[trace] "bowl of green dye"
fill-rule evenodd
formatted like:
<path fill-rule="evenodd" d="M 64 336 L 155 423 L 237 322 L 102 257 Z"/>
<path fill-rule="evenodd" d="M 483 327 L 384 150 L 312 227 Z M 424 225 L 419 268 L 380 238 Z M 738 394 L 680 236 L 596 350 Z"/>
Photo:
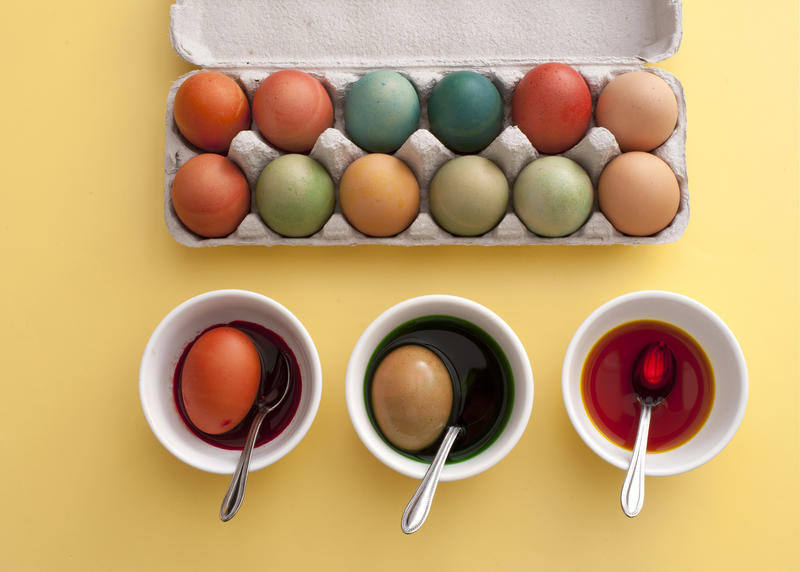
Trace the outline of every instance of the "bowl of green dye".
<path fill-rule="evenodd" d="M 447 295 L 428 295 L 405 300 L 385 310 L 366 328 L 354 346 L 346 371 L 345 390 L 348 412 L 355 431 L 368 450 L 385 465 L 402 474 L 418 479 L 424 475 L 441 441 L 441 436 L 423 451 L 407 451 L 394 446 L 380 431 L 373 415 L 370 397 L 372 378 L 377 367 L 389 352 L 406 344 L 422 345 L 435 352 L 447 365 L 454 388 L 454 419 L 466 429 L 455 443 L 441 474 L 441 481 L 453 481 L 476 475 L 492 467 L 509 454 L 523 434 L 531 415 L 534 391 L 531 364 L 526 351 L 516 334 L 504 320 L 483 305 L 469 299 Z"/>

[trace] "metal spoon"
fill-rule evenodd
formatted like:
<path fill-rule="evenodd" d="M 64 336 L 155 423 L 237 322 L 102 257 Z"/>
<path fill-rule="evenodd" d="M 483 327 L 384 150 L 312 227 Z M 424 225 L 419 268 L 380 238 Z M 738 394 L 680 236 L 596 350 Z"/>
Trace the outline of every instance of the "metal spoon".
<path fill-rule="evenodd" d="M 276 375 L 271 385 L 266 387 L 267 374 L 265 362 L 261 349 L 256 345 L 261 363 L 261 377 L 259 389 L 259 396 L 256 402 L 257 413 L 254 417 L 238 462 L 227 491 L 223 499 L 220 511 L 220 518 L 224 523 L 232 518 L 240 507 L 243 500 L 249 469 L 249 462 L 256 439 L 263 421 L 268 413 L 273 410 L 284 400 L 288 393 L 291 385 L 290 378 L 290 367 L 284 352 L 279 352 L 285 371 L 284 375 Z"/>
<path fill-rule="evenodd" d="M 416 491 L 410 500 L 403 514 L 401 521 L 401 527 L 404 533 L 411 534 L 418 530 L 424 522 L 430 510 L 434 495 L 443 467 L 451 449 L 458 436 L 465 430 L 462 426 L 449 426 L 433 460 Z"/>
<path fill-rule="evenodd" d="M 621 491 L 621 505 L 624 512 L 628 517 L 636 517 L 643 506 L 644 494 L 645 461 L 652 408 L 663 401 L 673 389 L 676 377 L 676 367 L 674 354 L 666 343 L 660 341 L 651 343 L 642 350 L 635 363 L 632 378 L 632 385 L 641 404 L 640 418 L 630 464 Z"/>

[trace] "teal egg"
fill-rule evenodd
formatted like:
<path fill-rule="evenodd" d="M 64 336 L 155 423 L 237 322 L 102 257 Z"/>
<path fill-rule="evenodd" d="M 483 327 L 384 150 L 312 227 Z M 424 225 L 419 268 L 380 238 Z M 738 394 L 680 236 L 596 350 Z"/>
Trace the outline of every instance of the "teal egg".
<path fill-rule="evenodd" d="M 497 225 L 505 214 L 509 199 L 509 185 L 504 173 L 492 161 L 476 155 L 467 155 L 450 160 L 438 170 L 431 182 L 429 192 L 429 204 L 431 214 L 438 225 L 452 234 L 459 236 L 478 236 L 487 232 Z"/>
<path fill-rule="evenodd" d="M 533 161 L 520 172 L 513 186 L 513 204 L 514 210 L 526 226 L 535 234 L 546 237 L 557 237 L 569 235 L 577 230 L 585 223 L 592 211 L 594 199 L 594 190 L 589 176 L 579 164 L 563 156 L 546 156 Z"/>
<path fill-rule="evenodd" d="M 309 156 L 297 154 L 288 154 L 279 157 L 268 164 L 259 177 L 256 189 L 256 198 L 259 214 L 269 228 L 284 236 L 291 237 L 304 237 L 315 233 L 322 228 L 333 212 L 335 204 L 334 186 L 331 178 L 323 166 Z"/>
<path fill-rule="evenodd" d="M 386 70 L 378 70 L 366 74 L 351 86 L 345 101 L 344 110 L 345 128 L 349 136 L 357 145 L 370 152 L 393 153 L 400 147 L 417 128 L 420 112 L 420 106 L 417 93 L 412 84 L 403 76 L 397 72 Z"/>
<path fill-rule="evenodd" d="M 503 125 L 503 101 L 495 85 L 487 78 L 475 72 L 469 71 L 458 71 L 448 75 L 435 86 L 428 101 L 428 113 L 431 129 L 434 135 L 448 147 L 457 153 L 475 153 L 490 144 L 499 134 Z"/>

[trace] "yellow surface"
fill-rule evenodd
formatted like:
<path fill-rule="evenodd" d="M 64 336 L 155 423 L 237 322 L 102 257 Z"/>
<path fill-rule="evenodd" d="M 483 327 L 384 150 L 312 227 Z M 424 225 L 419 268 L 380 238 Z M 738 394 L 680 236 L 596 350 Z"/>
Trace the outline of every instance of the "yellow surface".
<path fill-rule="evenodd" d="M 798 17 L 796 1 L 686 2 L 680 53 L 660 65 L 680 78 L 687 92 L 691 220 L 683 239 L 671 245 L 630 247 L 254 248 L 187 249 L 168 236 L 162 216 L 163 109 L 170 83 L 191 67 L 175 55 L 168 40 L 168 0 L 17 2 L 5 7 L 0 22 L 0 53 L 4 54 L 2 88 L 2 199 L 0 217 L 2 392 L 0 570 L 626 570 L 797 570 L 800 502 L 800 408 L 798 373 Z M 344 374 L 349 354 L 362 329 L 381 311 L 404 298 L 429 293 L 449 293 L 469 297 L 494 309 L 517 331 L 531 358 L 536 385 L 532 421 L 515 450 L 496 467 L 472 479 L 440 486 L 430 518 L 419 533 L 407 538 L 398 529 L 401 512 L 417 483 L 384 467 L 365 450 L 351 427 L 344 403 Z M 718 313 L 738 336 L 750 370 L 750 397 L 743 423 L 730 445 L 707 465 L 682 476 L 648 480 L 644 513 L 630 521 L 620 512 L 618 496 L 623 473 L 594 456 L 572 429 L 561 403 L 560 366 L 572 332 L 594 307 L 623 292 L 652 288 L 673 290 L 694 297 Z M 324 393 L 318 415 L 305 440 L 284 460 L 251 476 L 244 506 L 234 520 L 223 525 L 216 516 L 229 478 L 196 471 L 172 457 L 152 436 L 139 406 L 137 376 L 141 352 L 156 323 L 176 304 L 199 292 L 228 287 L 252 289 L 278 300 L 299 316 L 315 339 L 324 368 Z"/>

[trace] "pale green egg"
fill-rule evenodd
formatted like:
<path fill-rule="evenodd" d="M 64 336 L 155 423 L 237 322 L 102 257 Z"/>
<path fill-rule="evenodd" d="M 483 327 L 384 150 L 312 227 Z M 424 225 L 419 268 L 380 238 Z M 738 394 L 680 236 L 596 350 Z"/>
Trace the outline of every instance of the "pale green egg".
<path fill-rule="evenodd" d="M 504 173 L 490 160 L 474 155 L 467 155 L 450 160 L 441 167 L 432 180 L 429 193 L 430 212 L 437 224 L 452 234 L 459 236 L 476 236 L 486 233 L 499 223 L 506 212 L 509 198 L 509 185 Z"/>
<path fill-rule="evenodd" d="M 546 237 L 559 237 L 571 234 L 580 228 L 586 221 L 591 213 L 594 199 L 594 190 L 589 176 L 579 164 L 563 156 L 547 156 L 533 161 L 520 172 L 513 186 L 513 209 L 527 227 L 535 234 Z"/>

